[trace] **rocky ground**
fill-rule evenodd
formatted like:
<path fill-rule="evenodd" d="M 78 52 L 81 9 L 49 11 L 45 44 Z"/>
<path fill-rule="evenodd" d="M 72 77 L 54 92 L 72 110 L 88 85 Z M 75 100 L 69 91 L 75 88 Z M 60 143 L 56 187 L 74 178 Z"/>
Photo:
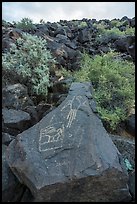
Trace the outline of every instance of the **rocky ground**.
<path fill-rule="evenodd" d="M 108 134 L 97 116 L 96 110 L 90 89 L 90 85 L 80 84 L 75 84 L 71 87 L 72 79 L 64 80 L 59 80 L 54 72 L 52 76 L 53 86 L 49 91 L 47 102 L 38 97 L 32 97 L 29 93 L 27 88 L 24 84 L 20 84 L 17 76 L 13 73 L 5 73 L 3 69 L 2 108 L 2 202 L 16 202 L 59 201 L 92 201 L 121 202 L 134 201 L 135 197 L 135 143 L 134 139 L 135 135 L 135 112 L 133 111 L 123 126 L 123 129 L 118 129 L 121 136 Z M 47 40 L 47 47 L 56 59 L 58 68 L 62 66 L 69 70 L 78 70 L 80 65 L 81 54 L 85 51 L 92 56 L 107 52 L 111 49 L 121 52 L 120 57 L 135 62 L 135 36 L 129 35 L 119 37 L 115 36 L 111 36 L 107 39 L 102 37 L 98 38 L 100 33 L 98 26 L 102 21 L 108 29 L 114 28 L 112 22 L 106 19 L 99 21 L 95 19 L 81 19 L 83 20 L 63 21 L 56 23 L 35 24 L 35 29 L 25 30 L 17 28 L 14 24 L 2 25 L 2 52 L 8 52 L 12 43 L 16 43 L 16 40 L 21 37 L 23 32 L 27 32 L 33 35 L 41 36 L 42 38 Z M 125 30 L 127 25 L 133 28 L 135 27 L 135 18 L 131 19 L 124 17 L 119 20 L 121 24 L 118 29 Z M 125 162 L 126 158 L 130 163 L 129 168 L 125 169 Z M 67 194 L 66 183 L 70 190 L 65 198 L 62 193 Z M 81 91 L 86 87 L 86 94 Z M 104 144 L 110 145 L 107 150 Z M 73 123 L 77 115 L 77 122 Z M 51 141 L 48 139 L 54 135 Z M 94 189 L 91 194 L 90 188 Z M 89 138 L 85 135 L 92 135 Z M 110 193 L 107 189 L 111 188 Z M 67 134 L 68 138 L 64 139 Z M 80 137 L 85 138 L 83 141 Z M 98 193 L 102 190 L 102 194 Z M 46 191 L 46 199 L 44 196 Z M 71 101 L 75 102 L 72 105 Z M 43 177 L 48 179 L 43 180 Z M 106 189 L 106 182 L 108 186 Z M 120 181 L 117 180 L 121 177 Z M 49 131 L 47 135 L 46 131 Z M 54 154 L 52 150 L 55 150 Z"/>

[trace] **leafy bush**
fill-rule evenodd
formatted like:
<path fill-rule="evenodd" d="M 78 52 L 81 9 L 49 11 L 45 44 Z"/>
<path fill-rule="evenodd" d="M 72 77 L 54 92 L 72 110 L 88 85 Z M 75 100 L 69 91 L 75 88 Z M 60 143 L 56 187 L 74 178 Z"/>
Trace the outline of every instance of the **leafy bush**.
<path fill-rule="evenodd" d="M 135 34 L 135 28 L 134 28 L 127 26 L 126 30 L 124 31 L 125 35 L 129 35 L 134 36 Z"/>
<path fill-rule="evenodd" d="M 87 27 L 87 23 L 85 22 L 81 22 L 78 26 L 78 28 L 80 28 Z"/>
<path fill-rule="evenodd" d="M 105 29 L 105 26 L 102 24 L 100 24 L 97 26 L 99 31 L 99 35 L 96 38 L 96 42 L 99 44 L 109 44 L 107 43 L 112 42 L 116 40 L 121 36 L 132 35 L 132 36 L 135 35 L 135 28 L 134 28 L 127 26 L 126 25 L 126 30 L 124 31 L 120 31 L 119 28 L 115 27 L 114 27 L 110 29 Z"/>
<path fill-rule="evenodd" d="M 61 66 L 58 70 L 56 68 L 55 73 L 57 77 L 69 78 L 72 77 L 72 72 L 69 70 L 68 70 Z"/>
<path fill-rule="evenodd" d="M 102 30 L 100 35 L 96 38 L 96 41 L 99 43 L 105 43 L 106 44 L 112 41 L 114 41 L 118 39 L 118 37 L 125 35 L 125 33 L 121 31 L 117 28 L 113 28 L 109 30 L 107 29 Z"/>
<path fill-rule="evenodd" d="M 4 53 L 2 57 L 2 63 L 3 69 L 8 70 L 14 70 L 20 77 L 21 75 L 22 82 L 27 84 L 28 88 L 29 87 L 32 94 L 35 93 L 39 95 L 47 95 L 47 91 L 49 86 L 50 86 L 49 77 L 49 69 L 54 63 L 55 62 L 50 53 L 46 48 L 46 41 L 39 37 L 30 35 L 29 34 L 25 34 L 24 33 L 23 38 L 18 38 L 16 44 L 17 45 L 13 44 L 11 50 L 10 48 L 10 52 Z"/>
<path fill-rule="evenodd" d="M 134 105 L 135 97 L 135 89 L 134 68 L 134 64 L 130 62 L 118 59 L 118 53 L 110 52 L 101 56 L 97 55 L 93 58 L 86 54 L 84 54 L 83 59 L 81 66 L 81 70 L 74 73 L 75 79 L 77 81 L 91 81 L 93 85 L 94 91 L 94 97 L 97 103 L 97 109 L 103 121 L 107 128 L 111 130 L 115 130 L 117 126 L 120 122 L 125 120 L 128 116 L 129 110 Z"/>
<path fill-rule="evenodd" d="M 110 21 L 112 22 L 111 23 L 112 27 L 118 27 L 122 25 L 123 24 L 123 20 L 121 23 L 119 20 L 114 19 Z"/>
<path fill-rule="evenodd" d="M 16 23 L 16 27 L 20 29 L 22 29 L 26 31 L 32 30 L 36 28 L 34 24 L 33 25 L 33 21 L 29 18 L 22 18 L 21 21 Z"/>

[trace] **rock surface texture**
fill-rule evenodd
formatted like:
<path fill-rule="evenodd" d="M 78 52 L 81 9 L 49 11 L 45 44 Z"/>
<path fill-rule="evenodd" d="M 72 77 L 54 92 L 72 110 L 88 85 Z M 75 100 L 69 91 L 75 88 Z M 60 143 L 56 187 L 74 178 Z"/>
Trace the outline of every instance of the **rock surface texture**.
<path fill-rule="evenodd" d="M 17 133 L 16 134 L 21 132 L 26 129 L 30 127 L 30 119 L 31 119 L 29 114 L 23 111 L 19 110 L 10 109 L 4 108 L 3 110 L 2 108 L 3 122 L 3 131 L 8 133 L 12 135 L 13 133 Z"/>
<path fill-rule="evenodd" d="M 30 105 L 34 105 L 32 101 L 31 100 L 28 95 L 27 88 L 21 84 L 17 83 L 19 84 L 8 85 L 4 88 L 2 90 L 2 104 L 3 108 L 12 108 L 18 110 L 23 110 L 23 108 Z"/>
<path fill-rule="evenodd" d="M 7 158 L 8 163 L 11 169 L 20 181 L 28 187 L 35 198 L 35 202 L 39 201 L 62 202 L 71 202 L 75 201 L 82 202 L 115 202 L 130 201 L 131 198 L 127 184 L 128 180 L 128 175 L 124 167 L 120 162 L 121 155 L 104 128 L 99 118 L 95 114 L 92 108 L 93 101 L 92 96 L 92 87 L 90 83 L 72 83 L 69 93 L 66 99 L 55 109 L 42 118 L 40 122 L 18 135 L 15 140 L 12 141 L 8 147 Z"/>
<path fill-rule="evenodd" d="M 12 172 L 8 165 L 7 161 L 6 160 L 6 151 L 7 147 L 6 145 L 2 145 L 2 202 L 14 202 L 19 201 L 24 191 L 24 188 L 20 183 L 16 177 Z"/>

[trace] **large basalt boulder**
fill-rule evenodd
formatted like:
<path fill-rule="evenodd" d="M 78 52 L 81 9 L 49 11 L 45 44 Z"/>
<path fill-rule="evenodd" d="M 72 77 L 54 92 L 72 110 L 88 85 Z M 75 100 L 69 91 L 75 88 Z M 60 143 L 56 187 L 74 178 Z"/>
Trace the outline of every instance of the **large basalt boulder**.
<path fill-rule="evenodd" d="M 118 52 L 126 52 L 131 55 L 131 56 L 134 62 L 135 58 L 135 36 L 123 36 L 125 37 L 120 37 L 120 38 L 116 40 L 114 44 L 116 49 L 117 49 Z"/>
<path fill-rule="evenodd" d="M 90 83 L 72 83 L 68 96 L 58 107 L 44 117 L 40 122 L 17 136 L 15 140 L 9 144 L 7 154 L 7 160 L 10 167 L 21 183 L 24 183 L 31 191 L 35 198 L 35 202 L 59 201 L 64 202 L 68 201 L 70 202 L 77 201 L 81 202 L 85 201 L 98 202 L 129 201 L 131 198 L 128 189 L 127 183 L 128 179 L 128 175 L 120 163 L 120 153 L 103 127 L 101 120 L 98 118 L 92 110 L 92 87 Z"/>
<path fill-rule="evenodd" d="M 55 39 L 56 42 L 65 44 L 67 46 L 73 49 L 76 49 L 77 47 L 74 42 L 71 42 L 69 38 L 66 36 L 59 34 L 58 33 Z"/>
<path fill-rule="evenodd" d="M 69 44 L 69 46 L 66 46 L 66 45 L 62 43 L 58 43 L 54 40 L 49 40 L 47 44 L 47 48 L 50 49 L 54 57 L 56 57 L 56 59 L 59 64 L 59 66 L 62 66 L 66 68 L 66 69 L 73 70 L 78 70 L 80 65 L 81 54 L 80 51 L 72 49 L 73 48 L 70 48 L 73 43 Z"/>
<path fill-rule="evenodd" d="M 91 34 L 89 29 L 85 28 L 81 30 L 80 31 L 78 37 L 78 41 L 81 43 L 89 42 L 91 39 Z"/>
<path fill-rule="evenodd" d="M 49 31 L 46 25 L 47 24 L 38 24 L 36 25 L 37 31 L 35 32 L 40 32 L 48 35 L 49 33 Z"/>

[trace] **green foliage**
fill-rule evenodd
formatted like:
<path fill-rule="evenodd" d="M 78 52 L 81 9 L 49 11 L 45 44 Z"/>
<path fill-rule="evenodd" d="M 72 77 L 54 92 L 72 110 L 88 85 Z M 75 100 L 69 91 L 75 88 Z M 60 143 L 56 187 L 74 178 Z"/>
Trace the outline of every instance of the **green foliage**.
<path fill-rule="evenodd" d="M 125 35 L 129 35 L 134 36 L 135 34 L 135 28 L 134 28 L 127 26 L 126 30 L 124 31 L 125 33 Z"/>
<path fill-rule="evenodd" d="M 87 27 L 87 23 L 85 22 L 81 22 L 78 26 L 78 28 L 80 28 Z"/>
<path fill-rule="evenodd" d="M 124 34 L 125 33 L 121 31 L 117 28 L 113 28 L 109 30 L 105 30 L 104 33 L 105 34 L 109 36 L 115 36 L 113 35 L 120 36 Z"/>
<path fill-rule="evenodd" d="M 120 37 L 120 36 L 133 35 L 131 36 L 135 35 L 135 28 L 133 28 L 128 25 L 126 26 L 126 30 L 124 31 L 120 31 L 118 27 L 124 23 L 116 20 L 112 20 L 111 23 L 113 27 L 114 28 L 108 29 L 107 30 L 106 24 L 103 23 L 105 22 L 102 22 L 98 24 L 94 24 L 98 30 L 98 34 L 99 34 L 96 38 L 96 42 L 99 44 L 105 43 L 106 44 L 112 41 L 114 41 Z"/>
<path fill-rule="evenodd" d="M 111 30 L 105 29 L 104 30 L 102 29 L 101 33 L 96 39 L 97 42 L 100 43 L 105 43 L 106 44 L 114 40 L 118 39 L 118 37 L 125 35 L 125 33 L 121 31 L 117 28 L 113 27 L 115 28 L 109 29 Z"/>
<path fill-rule="evenodd" d="M 107 128 L 114 131 L 119 123 L 127 118 L 130 109 L 134 105 L 135 97 L 135 85 L 134 64 L 130 62 L 118 59 L 118 53 L 110 52 L 101 56 L 97 55 L 93 58 L 86 54 L 83 55 L 83 58 L 80 71 L 74 73 L 75 79 L 77 81 L 91 81 L 93 85 L 94 91 L 94 97 L 97 103 L 97 109 L 103 121 Z"/>
<path fill-rule="evenodd" d="M 110 21 L 112 22 L 111 23 L 112 27 L 118 27 L 122 25 L 123 24 L 123 20 L 121 23 L 119 20 L 114 19 Z"/>
<path fill-rule="evenodd" d="M 81 82 L 90 81 L 89 78 L 89 74 L 90 68 L 91 58 L 89 58 L 89 56 L 85 53 L 84 52 L 83 57 L 81 61 L 81 69 L 80 70 L 73 73 L 73 75 L 76 80 L 76 81 Z"/>
<path fill-rule="evenodd" d="M 36 28 L 34 24 L 33 25 L 33 21 L 29 18 L 22 18 L 20 22 L 17 22 L 16 27 L 20 29 L 22 29 L 26 31 L 32 30 Z"/>
<path fill-rule="evenodd" d="M 103 20 L 102 22 L 98 23 L 94 23 L 93 26 L 94 26 L 98 29 L 99 33 L 103 33 L 107 26 L 106 25 Z"/>
<path fill-rule="evenodd" d="M 13 44 L 11 50 L 10 48 L 10 52 L 4 53 L 2 57 L 2 63 L 3 69 L 8 70 L 14 70 L 18 75 L 22 77 L 22 82 L 27 84 L 28 88 L 29 86 L 32 94 L 34 94 L 35 93 L 39 95 L 47 95 L 48 87 L 50 86 L 49 77 L 49 70 L 50 66 L 52 66 L 55 61 L 53 59 L 50 53 L 46 48 L 46 41 L 39 37 L 30 35 L 29 34 L 25 34 L 24 33 L 23 38 L 18 38 L 16 44 L 17 45 Z"/>
<path fill-rule="evenodd" d="M 59 77 L 68 78 L 72 76 L 72 72 L 70 70 L 66 70 L 65 68 L 61 66 L 61 68 L 57 70 L 55 70 L 56 76 Z"/>

